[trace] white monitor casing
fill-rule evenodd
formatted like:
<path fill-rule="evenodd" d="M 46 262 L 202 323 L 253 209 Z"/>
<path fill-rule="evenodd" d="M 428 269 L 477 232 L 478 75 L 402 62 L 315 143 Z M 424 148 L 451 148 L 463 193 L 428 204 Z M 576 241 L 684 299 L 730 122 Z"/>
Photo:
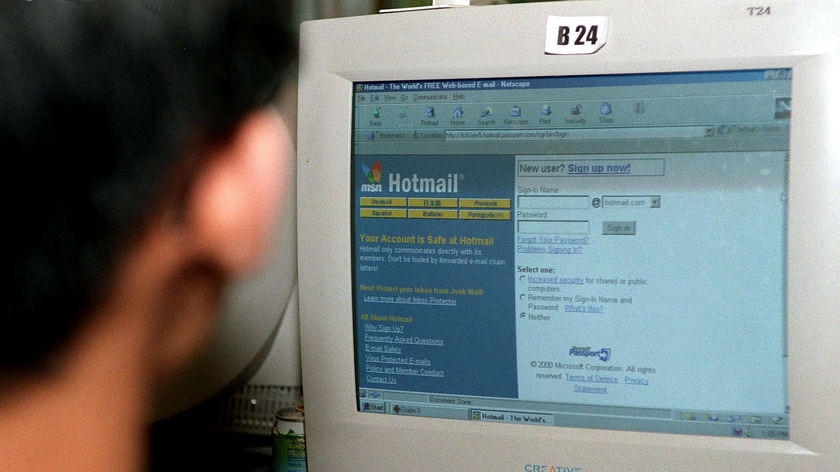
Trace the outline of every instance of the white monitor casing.
<path fill-rule="evenodd" d="M 682 470 L 840 471 L 840 367 L 837 362 L 840 347 L 840 85 L 840 4 L 832 0 L 801 1 L 782 0 L 760 5 L 738 1 L 598 0 L 455 8 L 314 21 L 302 24 L 298 113 L 298 257 L 302 371 L 306 410 L 306 433 L 309 471 L 364 470 L 467 470 L 543 472 L 553 471 Z M 503 424 L 359 413 L 354 358 L 351 204 L 352 83 L 359 81 L 422 80 L 792 68 L 793 105 L 790 146 L 787 293 L 789 364 L 790 440 L 771 440 Z M 607 44 L 593 54 L 545 55 L 546 22 L 549 15 L 609 17 Z M 685 388 L 701 388 L 704 380 Z"/>

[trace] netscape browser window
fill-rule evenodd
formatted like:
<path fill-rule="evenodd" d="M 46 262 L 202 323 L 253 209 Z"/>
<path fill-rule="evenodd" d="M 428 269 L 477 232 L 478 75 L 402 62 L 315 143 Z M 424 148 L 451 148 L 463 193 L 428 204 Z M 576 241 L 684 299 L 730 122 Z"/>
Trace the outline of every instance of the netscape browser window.
<path fill-rule="evenodd" d="M 538 425 L 784 439 L 789 435 L 785 304 L 786 202 L 791 84 L 791 70 L 765 70 L 561 77 L 354 83 L 352 198 L 354 304 L 358 406 L 363 412 Z"/>

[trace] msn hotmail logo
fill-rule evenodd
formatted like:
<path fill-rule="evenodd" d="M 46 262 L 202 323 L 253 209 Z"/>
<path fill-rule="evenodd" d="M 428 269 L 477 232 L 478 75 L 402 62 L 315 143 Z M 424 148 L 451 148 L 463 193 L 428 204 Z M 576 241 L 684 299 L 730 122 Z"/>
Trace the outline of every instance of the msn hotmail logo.
<path fill-rule="evenodd" d="M 367 181 L 368 182 L 361 185 L 361 191 L 366 192 L 381 192 L 382 190 L 381 180 L 382 172 L 382 165 L 381 161 L 376 161 L 372 166 L 362 165 L 362 171 Z"/>
<path fill-rule="evenodd" d="M 459 180 L 463 179 L 463 174 L 449 173 L 442 177 L 423 177 L 416 174 L 404 177 L 399 173 L 388 173 L 388 191 L 396 193 L 458 193 Z M 362 170 L 368 182 L 361 185 L 361 192 L 382 192 L 382 164 L 380 160 L 369 167 L 362 164 Z"/>

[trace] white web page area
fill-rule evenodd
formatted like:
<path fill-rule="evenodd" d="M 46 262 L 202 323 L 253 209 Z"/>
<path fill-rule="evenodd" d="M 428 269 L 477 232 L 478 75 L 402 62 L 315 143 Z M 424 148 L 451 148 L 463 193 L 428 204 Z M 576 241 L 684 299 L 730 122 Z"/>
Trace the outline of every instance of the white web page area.
<path fill-rule="evenodd" d="M 516 158 L 515 201 L 515 282 L 519 399 L 564 403 L 723 411 L 785 411 L 787 387 L 786 376 L 784 282 L 787 156 L 785 152 L 727 152 L 585 156 L 520 156 Z"/>

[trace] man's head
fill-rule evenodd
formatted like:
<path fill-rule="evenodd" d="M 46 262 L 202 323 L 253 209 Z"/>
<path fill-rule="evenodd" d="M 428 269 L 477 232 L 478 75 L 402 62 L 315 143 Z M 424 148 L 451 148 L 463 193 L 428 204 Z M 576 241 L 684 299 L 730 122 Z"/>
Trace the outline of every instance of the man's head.
<path fill-rule="evenodd" d="M 0 326 L 0 375 L 36 368 L 49 369 L 53 358 L 87 321 L 106 306 L 116 310 L 144 290 L 140 274 L 168 274 L 158 287 L 212 278 L 207 287 L 220 286 L 226 278 L 250 266 L 259 256 L 258 233 L 269 226 L 273 163 L 256 157 L 273 154 L 279 160 L 278 122 L 262 109 L 274 96 L 285 66 L 295 48 L 286 30 L 288 15 L 274 0 L 210 1 L 75 1 L 11 0 L 0 2 L 0 154 L 8 162 L 2 189 L 7 242 L 3 265 L 8 268 Z M 173 286 L 172 298 L 160 297 L 158 309 L 176 316 L 184 297 Z M 168 257 L 166 264 L 154 262 Z"/>

